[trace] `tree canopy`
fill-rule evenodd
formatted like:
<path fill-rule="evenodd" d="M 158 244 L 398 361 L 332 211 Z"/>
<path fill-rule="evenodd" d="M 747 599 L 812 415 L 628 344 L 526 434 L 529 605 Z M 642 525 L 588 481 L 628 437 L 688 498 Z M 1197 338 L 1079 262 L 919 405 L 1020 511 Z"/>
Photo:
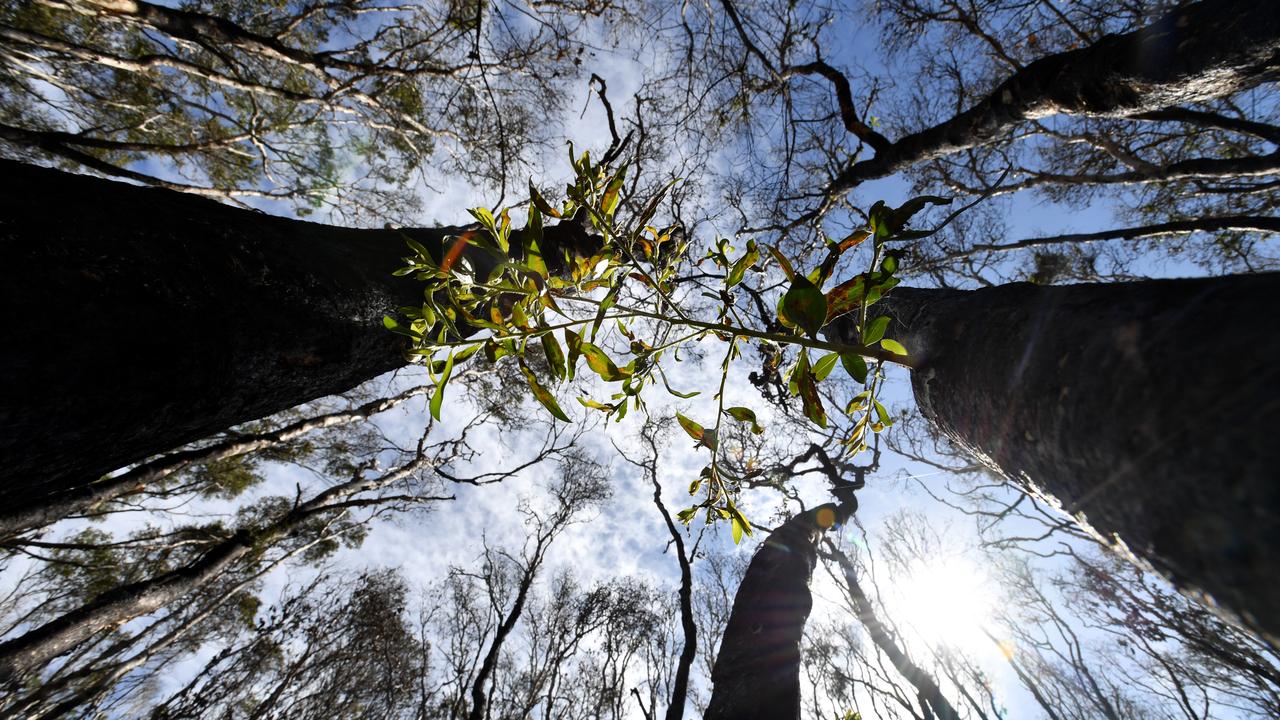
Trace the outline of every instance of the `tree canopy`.
<path fill-rule="evenodd" d="M 826 717 L 1258 717 L 1280 713 L 1280 597 L 1273 586 L 1280 501 L 1271 483 L 1280 418 L 1275 258 L 1280 16 L 1263 1 L 1107 2 L 904 0 L 832 2 L 330 2 L 42 0 L 0 4 L 0 154 L 6 156 L 0 254 L 9 317 L 0 329 L 0 442 L 12 477 L 1 492 L 0 712 L 15 716 L 286 717 L 740 717 L 745 712 Z"/>

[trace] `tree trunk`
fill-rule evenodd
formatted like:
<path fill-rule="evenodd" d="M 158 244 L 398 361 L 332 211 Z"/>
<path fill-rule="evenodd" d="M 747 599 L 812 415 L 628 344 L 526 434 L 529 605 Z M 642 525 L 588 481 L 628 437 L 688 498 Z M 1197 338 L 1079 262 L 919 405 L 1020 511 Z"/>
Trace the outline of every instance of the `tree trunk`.
<path fill-rule="evenodd" d="M 345 390 L 405 364 L 405 340 L 383 328 L 381 317 L 401 306 L 422 304 L 422 283 L 391 275 L 409 252 L 404 240 L 410 236 L 438 255 L 444 238 L 463 229 L 349 229 L 270 216 L 171 191 L 140 187 L 0 160 L 0 304 L 6 311 L 0 327 L 0 453 L 8 478 L 0 489 L 0 505 L 24 505 L 91 483 L 110 471 L 230 427 Z M 577 223 L 563 223 L 546 229 L 543 252 L 583 252 L 591 240 Z M 484 273 L 495 261 L 476 251 L 466 255 Z"/>
<path fill-rule="evenodd" d="M 1003 138 L 1011 127 L 1026 120 L 1063 113 L 1097 117 L 1118 117 L 1152 115 L 1170 107 L 1226 97 L 1275 78 L 1280 68 L 1280 15 L 1273 2 L 1262 0 L 1206 0 L 1181 6 L 1140 30 L 1118 35 L 1107 35 L 1087 47 L 1043 57 L 1016 71 L 973 107 L 934 126 L 906 136 L 886 147 L 877 148 L 874 157 L 848 165 L 831 184 L 829 192 L 844 192 L 865 181 L 885 177 L 907 167 Z"/>
<path fill-rule="evenodd" d="M 1280 537 L 1280 365 L 1280 273 L 1211 278 L 1047 287 L 1020 283 L 972 291 L 897 289 L 883 302 L 884 312 L 895 318 L 889 335 L 901 339 L 919 363 L 911 378 L 919 408 L 946 436 L 1018 484 L 1053 498 L 1119 549 L 1148 562 L 1184 591 L 1225 609 L 1226 615 L 1276 643 L 1280 636 L 1280 558 L 1275 544 Z M 847 338 L 848 326 L 837 321 L 827 334 Z"/>
<path fill-rule="evenodd" d="M 421 304 L 421 284 L 390 276 L 407 253 L 406 232 L 436 251 L 449 228 L 407 231 L 346 229 L 273 217 L 174 192 L 142 188 L 10 162 L 0 163 L 0 263 L 5 275 L 0 297 L 7 314 L 0 328 L 0 450 L 9 478 L 0 491 L 5 506 L 33 501 L 53 492 L 85 484 L 119 467 L 223 429 L 350 388 L 405 363 L 405 341 L 381 327 L 381 316 L 402 305 Z"/>
<path fill-rule="evenodd" d="M 237 436 L 202 447 L 178 451 L 135 466 L 126 471 L 86 486 L 78 487 L 23 505 L 14 505 L 0 509 L 0 543 L 27 531 L 49 525 L 69 516 L 86 512 L 124 496 L 140 492 L 149 485 L 198 463 L 207 463 L 257 452 L 267 448 L 280 446 L 313 431 L 365 419 L 394 407 L 409 399 L 427 394 L 432 386 L 417 386 L 391 397 L 377 399 L 352 410 L 331 413 L 304 419 L 270 432 Z"/>
<path fill-rule="evenodd" d="M 812 606 L 809 583 L 816 561 L 816 545 L 825 530 L 845 516 L 842 508 L 828 504 L 795 516 L 779 527 L 763 542 L 753 558 L 739 587 L 712 674 L 713 690 L 704 720 L 799 720 L 801 711 L 800 670 L 802 632 Z"/>

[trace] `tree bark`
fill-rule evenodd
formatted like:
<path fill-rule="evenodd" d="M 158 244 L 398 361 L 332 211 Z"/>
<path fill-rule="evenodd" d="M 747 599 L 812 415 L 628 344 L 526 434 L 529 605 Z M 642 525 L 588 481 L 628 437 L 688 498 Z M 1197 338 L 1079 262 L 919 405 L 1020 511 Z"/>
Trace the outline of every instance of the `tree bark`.
<path fill-rule="evenodd" d="M 207 463 L 239 456 L 282 445 L 311 432 L 365 419 L 394 407 L 411 398 L 426 395 L 431 386 L 417 386 L 391 397 L 377 399 L 352 410 L 331 413 L 304 419 L 270 432 L 248 435 L 239 435 L 207 446 L 178 451 L 135 466 L 127 471 L 85 486 L 42 498 L 36 502 L 0 509 L 0 542 L 6 541 L 24 532 L 51 524 L 72 515 L 86 512 L 121 497 L 142 491 L 147 486 L 198 463 Z"/>
<path fill-rule="evenodd" d="M 763 542 L 753 558 L 739 587 L 712 674 L 713 691 L 704 719 L 712 720 L 799 720 L 801 711 L 800 666 L 802 633 L 812 605 L 809 583 L 816 561 L 816 545 L 825 530 L 845 517 L 845 509 L 829 503 L 795 516 L 779 527 Z"/>
<path fill-rule="evenodd" d="M 1066 511 L 1084 519 L 1106 542 L 1158 569 L 1183 591 L 1217 606 L 1228 617 L 1275 643 L 1280 639 L 1280 569 L 1280 484 L 1276 481 L 1280 460 L 1280 365 L 1280 273 L 1196 279 L 1048 287 L 1019 283 L 973 291 L 897 289 L 876 308 L 894 318 L 889 335 L 902 340 L 918 363 L 911 380 L 920 410 L 949 438 L 1021 486 L 1056 499 Z M 837 321 L 826 331 L 829 337 L 850 339 L 848 324 Z"/>
<path fill-rule="evenodd" d="M 408 234 L 436 252 L 449 228 L 404 231 L 347 229 L 279 218 L 173 192 L 142 188 L 5 161 L 0 167 L 0 264 L 5 274 L 0 293 L 7 314 L 0 328 L 0 451 L 10 478 L 0 490 L 5 506 L 36 501 L 50 493 L 86 484 L 114 469 L 226 428 L 342 391 L 405 363 L 405 341 L 382 328 L 381 315 L 422 301 L 420 284 L 390 275 L 408 252 L 403 239 Z"/>
<path fill-rule="evenodd" d="M 422 304 L 422 284 L 391 275 L 409 252 L 404 240 L 410 236 L 439 256 L 444 238 L 470 228 L 351 229 L 275 217 L 176 192 L 135 186 L 0 160 L 0 305 L 6 309 L 0 328 L 0 448 L 8 478 L 0 489 L 0 505 L 26 505 L 98 480 L 103 474 L 229 427 L 346 390 L 406 363 L 405 340 L 383 328 L 381 317 L 401 306 Z M 545 248 L 581 249 L 586 233 L 575 222 L 547 228 Z M 493 258 L 469 253 L 483 274 Z"/>
<path fill-rule="evenodd" d="M 1062 113 L 1099 117 L 1139 116 L 1174 106 L 1225 97 L 1274 78 L 1280 67 L 1280 16 L 1273 3 L 1256 0 L 1206 0 L 1177 8 L 1145 28 L 1125 34 L 1106 36 L 1087 47 L 1038 59 L 1013 74 L 975 106 L 939 124 L 904 137 L 877 151 L 874 157 L 851 164 L 832 182 L 829 193 L 845 192 L 864 181 L 884 177 L 906 167 L 995 140 L 1021 121 Z"/>

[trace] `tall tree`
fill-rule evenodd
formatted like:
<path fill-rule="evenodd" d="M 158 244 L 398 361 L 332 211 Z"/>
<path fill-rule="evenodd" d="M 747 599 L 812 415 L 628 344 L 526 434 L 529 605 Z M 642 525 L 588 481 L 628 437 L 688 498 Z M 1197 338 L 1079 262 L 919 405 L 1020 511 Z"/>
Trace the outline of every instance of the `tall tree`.
<path fill-rule="evenodd" d="M 1267 274 L 1206 279 L 1050 287 L 1020 284 L 973 291 L 903 291 L 887 301 L 897 325 L 892 333 L 916 353 L 912 382 L 921 411 L 951 439 L 1027 489 L 1056 498 L 1069 513 L 1082 515 L 1103 538 L 1157 567 L 1183 589 L 1207 595 L 1248 626 L 1274 637 L 1280 632 L 1280 597 L 1274 590 L 1271 544 L 1279 529 L 1280 497 L 1270 479 L 1277 457 L 1263 429 L 1280 425 L 1280 406 L 1266 398 L 1280 397 L 1280 377 L 1267 366 L 1278 330 L 1275 308 L 1280 275 Z"/>
<path fill-rule="evenodd" d="M 140 188 L 16 163 L 5 163 L 1 255 L 15 282 L 5 284 L 4 302 L 12 311 L 3 326 L 3 372 L 11 379 L 0 398 L 1 449 L 18 481 L 5 486 L 6 502 L 25 505 L 91 483 L 112 470 L 230 427 L 345 390 L 406 363 L 405 342 L 382 327 L 382 315 L 421 302 L 422 292 L 410 282 L 392 275 L 411 238 L 443 260 L 445 238 L 463 234 L 467 228 L 357 230 L 273 217 L 166 190 Z M 577 224 L 548 227 L 549 249 L 562 237 L 566 248 L 580 247 L 585 235 Z M 483 275 L 492 258 L 478 254 L 468 256 Z M 60 210 L 66 198 L 75 198 L 76 212 Z"/>
<path fill-rule="evenodd" d="M 562 3 L 549 12 L 508 4 L 452 2 L 419 7 L 368 0 L 329 3 L 287 2 L 188 3 L 178 8 L 142 1 L 44 0 L 0 9 L 0 81 L 7 88 L 0 101 L 0 135 L 7 155 L 45 160 L 244 205 L 276 205 L 305 214 L 321 208 L 348 224 L 409 223 L 420 203 L 415 186 L 436 184 L 440 172 L 465 173 L 474 183 L 505 189 L 514 177 L 523 181 L 529 163 L 555 130 L 541 119 L 559 108 L 565 84 L 580 72 L 572 57 L 582 50 L 577 29 L 588 15 Z M 511 22 L 528 11 L 537 23 Z"/>

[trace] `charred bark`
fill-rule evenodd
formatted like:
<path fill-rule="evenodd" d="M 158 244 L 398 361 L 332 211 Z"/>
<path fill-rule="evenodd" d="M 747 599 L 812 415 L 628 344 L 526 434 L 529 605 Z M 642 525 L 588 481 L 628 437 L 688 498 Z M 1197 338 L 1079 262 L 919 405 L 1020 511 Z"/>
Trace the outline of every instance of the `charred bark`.
<path fill-rule="evenodd" d="M 908 166 L 996 140 L 1021 121 L 1062 113 L 1099 117 L 1143 116 L 1173 106 L 1226 97 L 1274 78 L 1280 69 L 1280 16 L 1272 3 L 1255 0 L 1206 0 L 1178 8 L 1146 27 L 1126 34 L 1108 35 L 1088 47 L 1040 58 L 1014 73 L 975 106 L 939 124 L 904 137 L 877 151 L 874 157 L 851 164 L 831 183 L 828 193 L 844 192 L 864 181 L 884 177 Z"/>
<path fill-rule="evenodd" d="M 1237 621 L 1274 642 L 1280 637 L 1280 554 L 1275 546 L 1280 535 L 1280 442 L 1280 366 L 1280 273 L 1197 279 L 1047 287 L 1019 283 L 973 291 L 897 289 L 883 304 L 894 320 L 890 333 L 904 342 L 918 364 L 911 381 L 920 410 L 948 437 L 1021 486 L 1056 499 L 1069 512 L 1083 517 L 1106 541 L 1152 565 L 1185 592 L 1216 605 Z M 847 327 L 837 321 L 827 334 L 844 338 Z"/>
<path fill-rule="evenodd" d="M 144 490 L 147 486 L 194 465 L 240 456 L 281 445 L 314 431 L 368 418 L 414 397 L 425 395 L 431 386 L 417 386 L 392 397 L 375 400 L 348 411 L 336 412 L 305 419 L 273 431 L 249 435 L 238 435 L 207 446 L 178 451 L 135 466 L 126 471 L 91 484 L 55 494 L 24 505 L 15 505 L 0 510 L 0 542 L 5 542 L 24 532 L 51 524 L 69 516 L 86 512 L 124 496 Z"/>
<path fill-rule="evenodd" d="M 444 238 L 461 229 L 349 229 L 270 216 L 171 191 L 140 187 L 0 160 L 0 305 L 6 309 L 0 332 L 0 452 L 9 478 L 0 490 L 0 502 L 7 506 L 25 505 L 91 483 L 110 471 L 230 427 L 345 390 L 405 364 L 405 340 L 383 329 L 380 317 L 400 306 L 421 304 L 421 284 L 393 276 L 410 236 L 438 254 Z M 582 245 L 585 232 L 576 224 L 548 228 L 546 247 Z"/>
<path fill-rule="evenodd" d="M 779 527 L 763 542 L 753 558 L 739 587 L 712 674 L 713 691 L 704 719 L 709 720 L 772 720 L 799 719 L 801 710 L 800 678 L 801 642 L 804 626 L 812 606 L 809 582 L 816 563 L 816 545 L 825 530 L 846 516 L 846 507 L 827 504 L 795 516 Z"/>
<path fill-rule="evenodd" d="M 381 327 L 381 315 L 422 300 L 415 283 L 391 276 L 405 250 L 404 232 L 389 230 L 354 230 L 273 217 L 174 192 L 142 188 L 5 161 L 0 167 L 0 264 L 5 274 L 0 293 L 7 314 L 0 331 L 0 454 L 11 478 L 0 491 L 7 506 L 34 502 L 51 493 L 86 484 L 119 467 L 223 429 L 347 389 L 405 363 L 405 342 Z M 435 251 L 450 228 L 407 231 Z"/>

